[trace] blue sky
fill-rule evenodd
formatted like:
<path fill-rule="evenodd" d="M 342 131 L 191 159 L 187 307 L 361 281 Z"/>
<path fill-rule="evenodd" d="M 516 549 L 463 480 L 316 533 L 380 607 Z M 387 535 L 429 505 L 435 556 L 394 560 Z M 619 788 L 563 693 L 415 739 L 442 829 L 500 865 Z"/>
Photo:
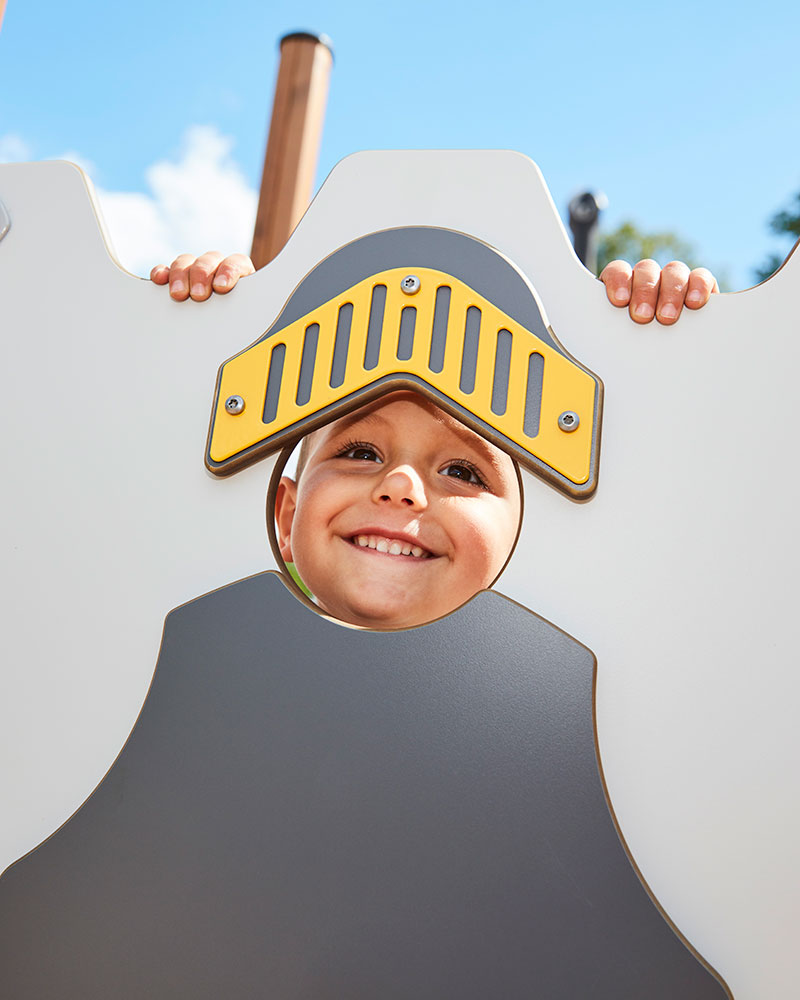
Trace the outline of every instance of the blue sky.
<path fill-rule="evenodd" d="M 153 255 L 179 249 L 247 249 L 277 66 L 277 39 L 289 30 L 308 29 L 329 34 L 336 52 L 318 178 L 350 151 L 372 148 L 514 148 L 538 161 L 560 210 L 578 189 L 601 189 L 608 195 L 607 228 L 629 217 L 647 229 L 673 229 L 693 244 L 700 260 L 724 273 L 733 290 L 753 283 L 752 270 L 772 249 L 787 253 L 791 245 L 769 235 L 766 220 L 800 188 L 797 40 L 800 33 L 800 7 L 784 1 L 763 5 L 677 2 L 655 5 L 586 3 L 530 5 L 511 1 L 426 4 L 410 0 L 401 5 L 301 0 L 258 3 L 242 0 L 226 12 L 219 3 L 175 4 L 142 0 L 134 6 L 9 0 L 0 37 L 0 159 L 41 159 L 68 154 L 89 167 L 123 263 L 141 271 Z"/>

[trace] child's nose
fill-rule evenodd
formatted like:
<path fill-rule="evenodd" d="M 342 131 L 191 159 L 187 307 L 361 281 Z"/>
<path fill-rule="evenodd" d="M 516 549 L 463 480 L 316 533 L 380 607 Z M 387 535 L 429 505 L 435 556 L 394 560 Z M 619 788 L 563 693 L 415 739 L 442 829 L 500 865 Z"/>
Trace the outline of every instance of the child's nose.
<path fill-rule="evenodd" d="M 412 466 L 404 465 L 388 470 L 382 480 L 376 485 L 373 495 L 373 501 L 380 503 L 391 503 L 416 509 L 424 509 L 427 505 L 427 501 L 423 479 Z"/>

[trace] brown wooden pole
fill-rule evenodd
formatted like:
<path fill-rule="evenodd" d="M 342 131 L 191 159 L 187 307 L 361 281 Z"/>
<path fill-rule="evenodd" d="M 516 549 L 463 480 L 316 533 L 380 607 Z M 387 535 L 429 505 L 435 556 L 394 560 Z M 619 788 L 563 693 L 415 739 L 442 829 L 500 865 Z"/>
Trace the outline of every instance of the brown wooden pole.
<path fill-rule="evenodd" d="M 2 23 L 6 5 L 6 0 L 0 0 L 0 28 L 2 28 Z"/>
<path fill-rule="evenodd" d="M 291 33 L 280 40 L 280 62 L 266 152 L 251 254 L 256 268 L 264 267 L 282 249 L 310 202 L 319 151 L 333 55 L 329 39 L 308 33 Z"/>

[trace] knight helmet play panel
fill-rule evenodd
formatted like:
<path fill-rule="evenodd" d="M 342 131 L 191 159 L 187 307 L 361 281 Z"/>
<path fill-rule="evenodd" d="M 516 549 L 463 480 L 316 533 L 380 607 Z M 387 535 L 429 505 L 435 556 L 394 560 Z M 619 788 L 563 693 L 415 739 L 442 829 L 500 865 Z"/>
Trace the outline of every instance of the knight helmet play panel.
<path fill-rule="evenodd" d="M 667 921 L 633 868 L 609 810 L 596 752 L 593 715 L 594 657 L 584 646 L 526 609 L 488 591 L 431 625 L 386 634 L 346 628 L 302 604 L 273 573 L 226 586 L 169 614 L 154 679 L 134 732 L 99 787 L 62 829 L 6 872 L 0 884 L 0 978 L 9 996 L 121 997 L 226 996 L 476 997 L 721 998 L 728 992 Z M 221 366 L 209 440 L 208 465 L 225 475 L 370 399 L 399 387 L 417 390 L 496 443 L 569 497 L 589 497 L 596 487 L 602 385 L 557 343 L 528 282 L 506 259 L 479 241 L 438 228 L 413 228 L 370 234 L 327 257 L 303 280 L 263 339 Z"/>
<path fill-rule="evenodd" d="M 635 326 L 576 260 L 536 166 L 513 153 L 361 153 L 336 168 L 283 252 L 230 295 L 183 305 L 122 271 L 108 254 L 87 180 L 66 163 L 0 165 L 0 195 L 9 227 L 0 241 L 0 296 L 3 300 L 12 481 L 2 495 L 4 608 L 0 778 L 6 810 L 0 830 L 0 996 L 14 1000 L 132 998 L 498 997 L 760 999 L 794 995 L 798 824 L 793 782 L 797 767 L 794 589 L 798 551 L 793 480 L 775 479 L 795 447 L 796 259 L 759 288 L 715 300 L 670 328 Z M 320 612 L 273 569 L 265 517 L 285 446 L 397 388 L 417 393 L 515 459 L 524 491 L 524 519 L 500 584 L 426 624 L 382 632 L 353 627 Z M 45 297 L 28 263 L 44 244 L 61 260 Z"/>

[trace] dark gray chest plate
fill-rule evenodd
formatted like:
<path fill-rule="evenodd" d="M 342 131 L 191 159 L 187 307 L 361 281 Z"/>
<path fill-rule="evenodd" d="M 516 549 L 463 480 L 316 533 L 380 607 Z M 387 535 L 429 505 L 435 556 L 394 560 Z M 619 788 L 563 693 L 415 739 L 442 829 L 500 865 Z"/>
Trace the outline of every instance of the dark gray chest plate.
<path fill-rule="evenodd" d="M 588 650 L 543 620 L 497 594 L 483 593 L 450 617 L 421 629 L 383 634 L 355 631 L 328 622 L 298 602 L 274 573 L 226 586 L 169 614 L 153 685 L 131 738 L 100 786 L 69 822 L 0 879 L 0 995 L 17 1000 L 301 999 L 389 1000 L 518 998 L 719 999 L 728 992 L 675 934 L 643 888 L 618 838 L 607 807 L 596 761 L 592 709 L 593 657 Z"/>

